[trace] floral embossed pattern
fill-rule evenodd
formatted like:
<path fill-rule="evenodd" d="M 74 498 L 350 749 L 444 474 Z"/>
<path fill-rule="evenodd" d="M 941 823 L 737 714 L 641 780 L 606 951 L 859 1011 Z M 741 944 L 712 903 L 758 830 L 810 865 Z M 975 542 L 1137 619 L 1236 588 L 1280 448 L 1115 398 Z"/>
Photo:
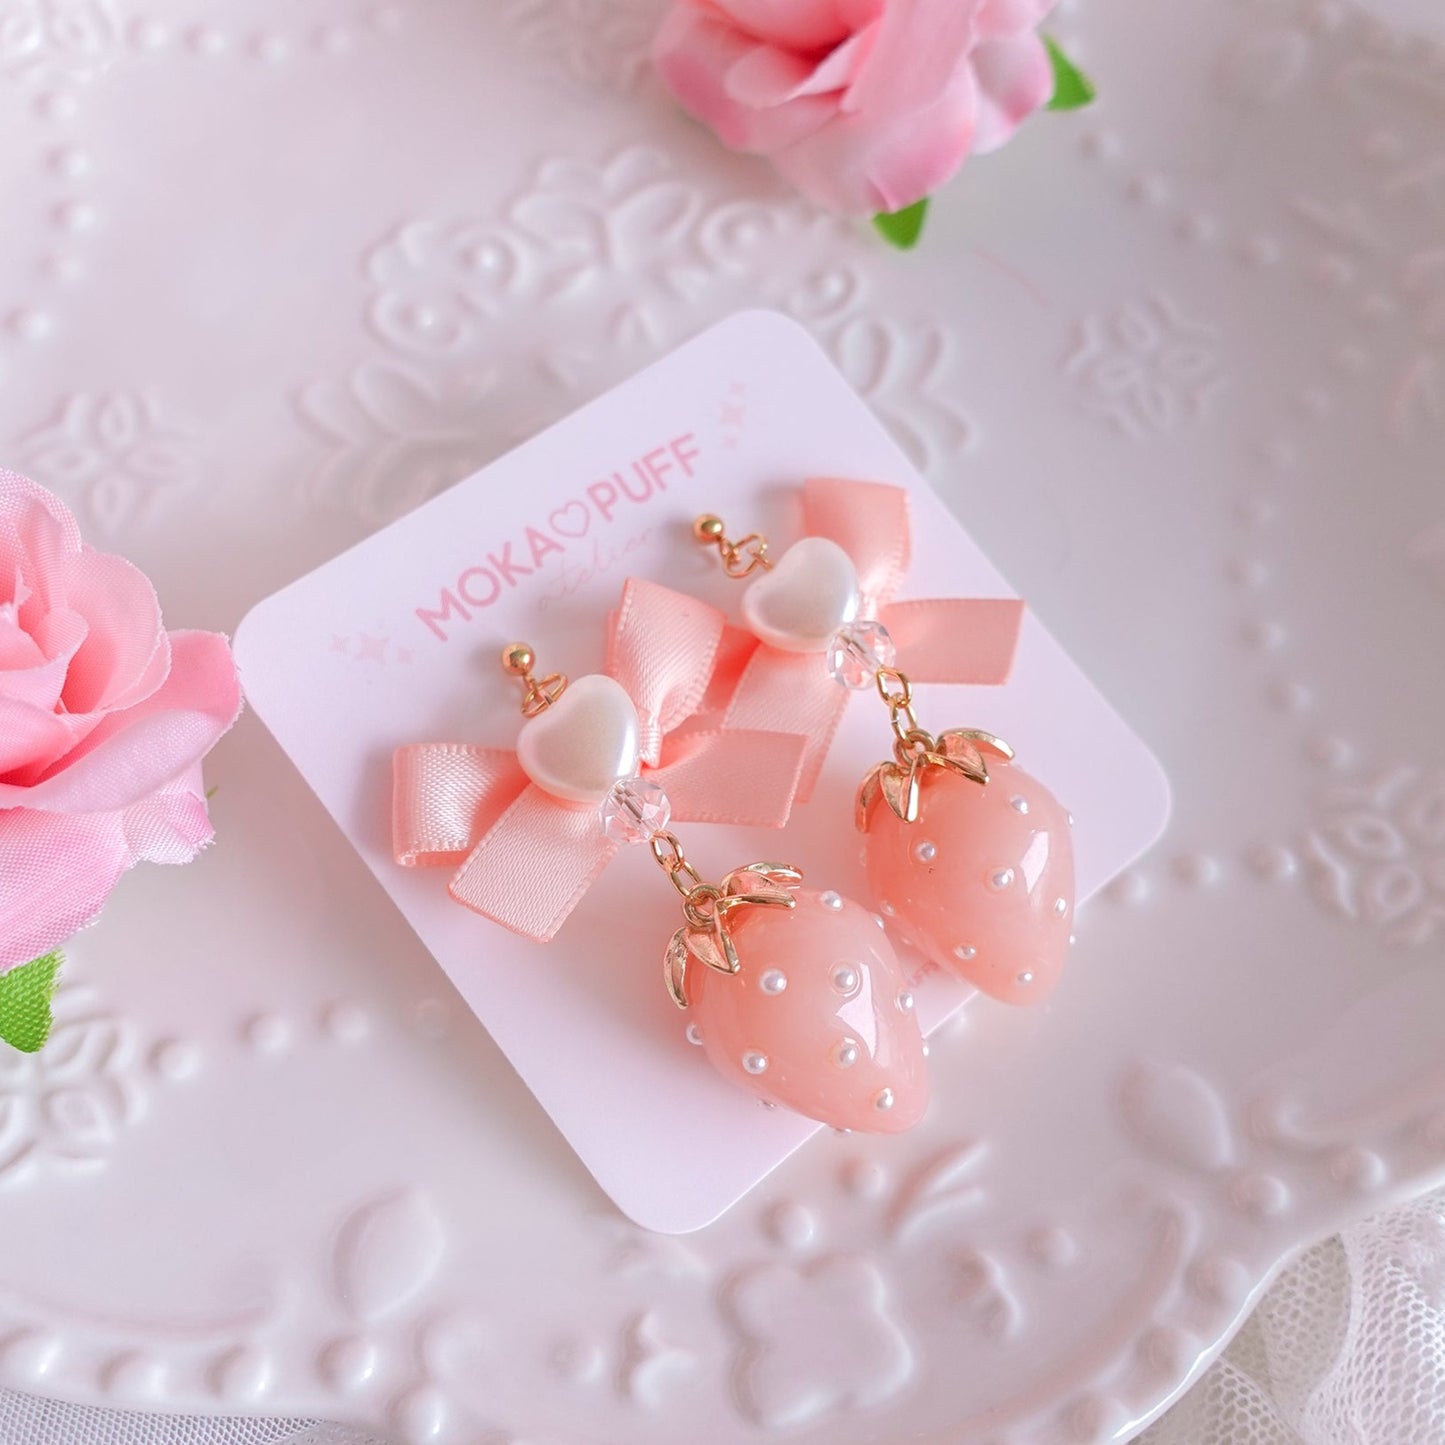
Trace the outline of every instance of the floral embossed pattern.
<path fill-rule="evenodd" d="M 599 92 L 631 90 L 645 74 L 648 46 L 662 7 L 639 0 L 516 0 L 510 14 L 519 50 L 535 68 L 538 78 L 551 84 L 561 83 L 583 96 Z"/>
<path fill-rule="evenodd" d="M 906 1385 L 914 1370 L 914 1357 L 907 1340 L 889 1311 L 886 1283 L 875 1265 L 866 1259 L 832 1256 L 799 1269 L 767 1265 L 737 1277 L 727 1294 L 726 1308 L 742 1341 L 736 1367 L 737 1387 L 747 1412 L 760 1424 L 775 1428 L 795 1426 L 841 1409 L 867 1408 L 881 1403 Z"/>
<path fill-rule="evenodd" d="M 113 59 L 118 42 L 119 26 L 109 0 L 0 0 L 0 73 L 7 71 L 45 76 L 54 74 L 69 78 L 83 78 Z"/>
<path fill-rule="evenodd" d="M 97 394 L 75 394 L 64 401 L 54 422 L 29 434 L 21 443 L 20 464 L 32 475 L 54 489 L 72 497 L 82 497 L 91 518 L 101 528 L 111 531 L 143 518 L 160 494 L 191 485 L 195 481 L 198 465 L 191 434 L 162 420 L 154 401 L 140 393 L 117 391 Z"/>
<path fill-rule="evenodd" d="M 114 1017 L 87 1006 L 88 1000 L 79 990 L 62 988 L 55 1000 L 56 1024 L 47 1048 L 31 1056 L 0 1047 L 0 1186 L 42 1165 L 61 1170 L 89 1169 L 102 1164 L 125 1125 L 135 1117 L 141 1103 L 129 1076 L 130 1051 L 127 1027 Z"/>
<path fill-rule="evenodd" d="M 695 180 L 672 156 L 634 145 L 604 161 L 559 158 L 542 163 L 532 184 L 494 215 L 408 221 L 368 253 L 365 323 L 382 354 L 361 362 L 345 377 L 312 382 L 296 396 L 298 414 L 325 450 L 311 477 L 316 500 L 342 504 L 372 524 L 391 520 L 560 415 L 572 398 L 595 390 L 694 331 L 700 320 L 758 300 L 758 291 L 811 327 L 852 383 L 873 404 L 914 460 L 926 466 L 962 452 L 971 440 L 972 426 L 957 396 L 955 347 L 941 326 L 898 319 L 869 305 L 868 269 L 878 258 L 843 229 L 785 193 L 738 201 L 718 182 Z M 539 307 L 575 318 L 564 339 L 518 355 L 509 338 Z M 841 245 L 855 260 L 822 259 Z"/>
<path fill-rule="evenodd" d="M 1172 431 L 1184 422 L 1199 418 L 1212 392 L 1222 379 L 1217 354 L 1217 333 L 1213 328 L 1187 320 L 1173 303 L 1160 295 L 1122 305 L 1113 314 L 1089 316 L 1080 324 L 1078 344 L 1065 363 L 1065 371 L 1074 377 L 1091 408 L 1131 438 Z"/>
<path fill-rule="evenodd" d="M 1423 774 L 1414 768 L 1398 768 L 1374 779 L 1336 788 L 1329 794 L 1326 820 L 1307 835 L 1304 846 L 1317 896 L 1339 914 L 1374 926 L 1393 944 L 1417 947 L 1434 939 L 1445 922 L 1445 774 Z"/>
<path fill-rule="evenodd" d="M 1391 640 L 1375 676 L 1411 669 L 1410 697 L 1429 697 L 1444 570 L 1439 485 L 1441 115 L 1439 54 L 1389 41 L 1329 0 L 1256 0 L 1152 9 L 1106 0 L 1060 14 L 1110 81 L 1107 106 L 975 170 L 937 209 L 931 251 L 902 259 L 797 202 L 750 160 L 723 157 L 655 95 L 643 60 L 650 0 L 397 4 L 392 0 L 0 0 L 0 90 L 15 199 L 0 260 L 0 376 L 10 456 L 234 606 L 428 496 L 730 310 L 766 304 L 801 320 L 988 545 L 1158 747 L 1177 787 L 1177 839 L 1084 916 L 1075 991 L 1045 1018 L 965 1021 L 932 1050 L 940 1113 L 898 1149 L 824 1136 L 701 1235 L 649 1237 L 612 1213 L 269 743 L 237 736 L 218 795 L 247 837 L 189 877 L 176 942 L 206 931 L 193 986 L 160 1001 L 138 912 L 91 935 L 130 1018 L 65 994 L 57 1060 L 0 1067 L 0 1196 L 34 1247 L 0 1264 L 0 1382 L 122 1409 L 347 1419 L 396 1441 L 674 1444 L 705 1423 L 717 1441 L 931 1439 L 998 1445 L 1127 1438 L 1197 1371 L 1287 1251 L 1438 1177 L 1445 1164 L 1445 1101 L 1438 1078 L 1438 718 L 1393 715 L 1370 736 L 1413 766 L 1393 782 L 1352 774 L 1375 702 L 1359 689 L 1350 648 Z M 245 338 L 248 394 L 157 306 L 107 304 L 155 283 L 152 212 L 172 140 L 196 154 L 215 188 L 174 198 L 176 254 L 207 259 L 219 330 Z M 400 690 L 416 663 L 370 616 L 317 621 L 338 665 Z M 59 1199 L 124 1239 L 129 1270 L 66 1280 L 72 1253 L 47 1225 Z M 776 398 L 724 383 L 700 417 L 741 467 Z M 1423 1221 L 1386 1261 L 1403 1292 L 1439 1306 L 1441 1229 Z M 358 162 L 314 207 L 301 204 L 309 141 L 345 134 Z M 1391 1044 L 1363 1060 L 1354 1008 Z M 159 104 L 187 117 L 184 136 L 154 135 Z M 1329 599 L 1348 591 L 1357 615 L 1326 628 Z M 144 1019 L 164 1015 L 173 1038 L 138 1041 Z M 196 1207 L 165 1212 L 181 1170 Z M 187 543 L 228 530 L 201 568 Z M 1160 74 L 1179 105 L 1156 124 Z M 1287 1059 L 1292 1077 L 1260 1079 L 1263 1059 Z M 1148 612 L 1120 616 L 1132 581 Z"/>

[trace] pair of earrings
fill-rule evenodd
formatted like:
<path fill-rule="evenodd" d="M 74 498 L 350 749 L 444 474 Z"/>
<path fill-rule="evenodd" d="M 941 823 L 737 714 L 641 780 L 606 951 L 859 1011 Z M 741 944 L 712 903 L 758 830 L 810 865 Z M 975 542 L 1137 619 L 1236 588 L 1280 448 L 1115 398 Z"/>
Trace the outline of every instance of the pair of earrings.
<path fill-rule="evenodd" d="M 601 832 L 619 842 L 644 843 L 680 897 L 683 920 L 664 951 L 664 981 L 674 1004 L 693 1015 L 689 1033 L 720 1072 L 763 1100 L 840 1128 L 897 1133 L 918 1122 L 928 1105 L 926 1049 L 902 966 L 887 934 L 890 926 L 934 963 L 1008 1003 L 1038 1002 L 1053 988 L 1072 939 L 1073 891 L 1072 820 L 1047 789 L 1016 765 L 1008 744 L 980 730 L 926 731 L 915 712 L 913 688 L 885 626 L 869 617 L 853 560 L 840 544 L 823 536 L 804 537 L 775 561 L 759 533 L 731 542 L 721 519 L 706 515 L 693 524 L 696 540 L 717 549 L 729 576 L 749 580 L 740 611 L 762 649 L 823 660 L 835 683 L 854 690 L 874 689 L 889 712 L 892 752 L 862 779 L 853 808 L 877 913 L 835 892 L 806 887 L 802 870 L 782 861 L 745 863 L 714 883 L 698 874 L 673 831 L 667 793 L 643 774 L 638 712 L 625 687 L 607 675 L 536 677 L 533 649 L 519 642 L 503 650 L 502 664 L 524 687 L 517 761 L 531 783 L 565 804 L 597 807 Z"/>

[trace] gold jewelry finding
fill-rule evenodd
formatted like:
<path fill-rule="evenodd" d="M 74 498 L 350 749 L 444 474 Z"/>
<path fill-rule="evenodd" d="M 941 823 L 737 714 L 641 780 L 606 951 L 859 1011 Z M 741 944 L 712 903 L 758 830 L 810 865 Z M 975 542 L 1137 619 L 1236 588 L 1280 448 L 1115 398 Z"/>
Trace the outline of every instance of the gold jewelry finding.
<path fill-rule="evenodd" d="M 914 708 L 912 686 L 906 675 L 894 668 L 882 667 L 874 674 L 879 697 L 888 705 L 894 738 L 893 760 L 877 764 L 861 782 L 855 802 L 855 824 L 860 832 L 866 832 L 869 809 L 880 794 L 897 817 L 909 825 L 919 817 L 921 776 L 930 768 L 943 767 L 984 786 L 988 781 L 985 751 L 1011 761 L 1014 752 L 1006 742 L 988 733 L 971 729 L 953 729 L 935 736 L 920 727 Z"/>
<path fill-rule="evenodd" d="M 681 1010 L 689 1007 L 686 990 L 686 971 L 691 958 L 725 974 L 737 974 L 741 967 L 731 935 L 730 916 L 739 909 L 755 906 L 793 908 L 796 903 L 791 890 L 802 883 L 803 873 L 789 864 L 766 862 L 751 863 L 728 873 L 720 884 L 705 883 L 685 856 L 680 842 L 672 832 L 660 831 L 649 840 L 652 855 L 683 899 L 684 925 L 675 932 L 664 955 L 664 976 L 669 995 Z"/>
<path fill-rule="evenodd" d="M 695 519 L 693 526 L 694 539 L 706 546 L 715 546 L 720 553 L 726 575 L 735 578 L 744 578 L 759 569 L 770 569 L 773 565 L 768 556 L 768 540 L 761 533 L 752 533 L 736 541 L 728 540 L 724 520 L 713 514 L 704 514 Z"/>
<path fill-rule="evenodd" d="M 511 642 L 501 652 L 502 669 L 524 682 L 524 692 L 521 711 L 525 717 L 532 718 L 544 711 L 561 697 L 568 684 L 566 676 L 559 673 L 551 673 L 540 679 L 534 678 L 535 652 L 526 642 Z"/>

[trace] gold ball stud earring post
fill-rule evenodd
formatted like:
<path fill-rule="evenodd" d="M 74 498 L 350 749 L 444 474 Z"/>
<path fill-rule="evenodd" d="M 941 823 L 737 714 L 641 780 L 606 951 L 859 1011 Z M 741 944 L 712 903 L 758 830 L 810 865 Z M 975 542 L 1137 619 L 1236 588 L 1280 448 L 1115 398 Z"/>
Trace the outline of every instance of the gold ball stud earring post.
<path fill-rule="evenodd" d="M 722 559 L 725 572 L 732 578 L 744 578 L 759 569 L 769 569 L 772 565 L 768 555 L 768 541 L 762 534 L 752 533 L 735 542 L 727 538 L 724 521 L 716 514 L 702 514 L 695 519 L 692 529 L 695 540 L 706 546 L 716 547 Z"/>
<path fill-rule="evenodd" d="M 525 687 L 521 711 L 528 719 L 535 716 L 557 701 L 568 685 L 568 677 L 559 673 L 552 673 L 540 679 L 534 677 L 533 671 L 536 661 L 535 653 L 531 646 L 522 642 L 513 642 L 506 645 L 501 652 L 501 665 L 507 673 L 520 679 Z"/>
<path fill-rule="evenodd" d="M 511 642 L 501 652 L 501 662 L 504 670 L 515 676 L 526 677 L 532 670 L 535 664 L 535 653 L 528 644 L 521 642 Z"/>

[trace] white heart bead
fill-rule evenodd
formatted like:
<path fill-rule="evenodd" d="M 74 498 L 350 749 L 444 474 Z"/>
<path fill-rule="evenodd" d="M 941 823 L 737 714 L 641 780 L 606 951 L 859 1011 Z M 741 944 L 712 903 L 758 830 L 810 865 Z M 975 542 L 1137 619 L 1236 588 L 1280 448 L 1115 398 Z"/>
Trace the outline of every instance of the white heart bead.
<path fill-rule="evenodd" d="M 808 537 L 792 545 L 772 567 L 749 585 L 743 597 L 742 610 L 747 627 L 762 641 L 788 652 L 816 653 L 825 651 L 833 634 L 856 617 L 861 601 L 856 571 L 851 558 L 835 541 L 820 537 Z"/>
<path fill-rule="evenodd" d="M 609 676 L 587 675 L 571 682 L 559 699 L 543 712 L 525 723 L 518 737 L 517 754 L 522 769 L 537 786 L 556 798 L 583 804 L 599 804 L 616 782 L 636 775 L 639 761 L 639 722 L 635 706 L 623 687 Z"/>

